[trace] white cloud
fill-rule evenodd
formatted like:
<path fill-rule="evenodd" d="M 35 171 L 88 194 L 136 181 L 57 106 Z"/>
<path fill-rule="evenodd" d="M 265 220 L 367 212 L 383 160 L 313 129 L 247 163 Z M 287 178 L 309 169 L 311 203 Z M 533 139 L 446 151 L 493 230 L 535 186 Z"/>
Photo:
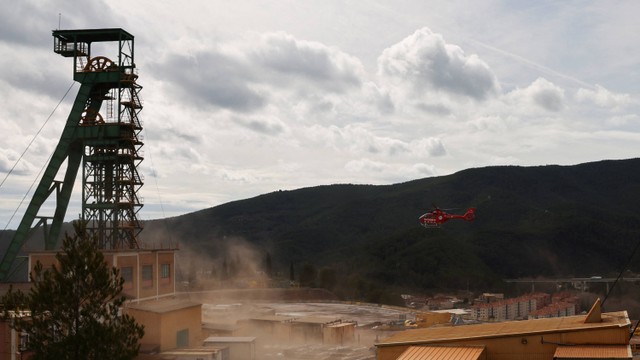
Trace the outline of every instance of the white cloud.
<path fill-rule="evenodd" d="M 576 96 L 577 101 L 584 103 L 592 103 L 602 108 L 608 108 L 614 110 L 620 110 L 630 105 L 638 103 L 638 100 L 634 100 L 630 94 L 616 94 L 597 84 L 594 89 L 589 89 L 581 88 L 577 91 Z"/>
<path fill-rule="evenodd" d="M 514 90 L 506 96 L 516 103 L 526 103 L 534 105 L 539 108 L 552 112 L 558 112 L 563 110 L 565 106 L 565 99 L 564 90 L 544 78 L 538 78 L 526 88 Z"/>
<path fill-rule="evenodd" d="M 397 182 L 401 182 L 424 177 L 432 176 L 436 174 L 434 166 L 423 163 L 411 164 L 393 164 L 376 161 L 366 158 L 352 160 L 345 164 L 345 170 L 356 174 L 361 178 L 381 178 L 386 181 Z"/>
<path fill-rule="evenodd" d="M 434 33 L 429 28 L 422 28 L 398 43 L 384 50 L 382 54 L 378 59 L 378 73 L 383 76 L 389 78 L 394 85 L 411 84 L 415 96 L 423 98 L 425 91 L 433 91 L 482 100 L 496 93 L 499 88 L 497 79 L 487 64 L 479 58 L 477 54 L 468 55 L 458 46 L 446 43 L 442 35 Z"/>
<path fill-rule="evenodd" d="M 0 149 L 0 174 L 8 174 L 11 170 L 12 174 L 21 175 L 29 174 L 35 168 L 30 164 L 22 160 L 18 161 L 21 155 L 11 149 Z M 4 175 L 0 181 L 4 180 L 5 176 Z"/>
<path fill-rule="evenodd" d="M 387 159 L 393 158 L 397 159 L 407 157 L 420 159 L 443 156 L 447 153 L 441 139 L 432 137 L 426 138 L 420 138 L 410 141 L 406 141 L 386 136 L 375 135 L 376 133 L 359 125 L 349 125 L 342 128 L 335 126 L 323 127 L 318 125 L 314 125 L 306 129 L 306 135 L 309 140 L 333 149 L 337 151 L 347 151 L 357 156 L 364 155 Z"/>
<path fill-rule="evenodd" d="M 283 121 L 276 117 L 270 116 L 251 116 L 247 117 L 241 116 L 234 116 L 234 121 L 242 126 L 247 128 L 258 133 L 269 135 L 278 135 L 288 131 L 287 126 Z"/>
<path fill-rule="evenodd" d="M 624 114 L 626 115 L 613 116 L 607 119 L 606 122 L 609 125 L 614 128 L 627 128 L 632 131 L 640 131 L 640 116 L 637 114 Z"/>
<path fill-rule="evenodd" d="M 150 66 L 155 76 L 162 79 L 167 90 L 176 92 L 180 96 L 180 100 L 201 107 L 209 107 L 212 111 L 215 107 L 244 112 L 256 110 L 264 106 L 266 102 L 265 95 L 257 91 L 252 85 L 254 81 L 251 68 L 242 58 L 213 47 L 207 51 L 198 51 L 191 55 L 179 53 L 169 54 L 158 62 Z"/>
<path fill-rule="evenodd" d="M 251 63 L 268 73 L 274 73 L 275 78 L 270 80 L 287 84 L 311 82 L 326 91 L 335 92 L 341 92 L 350 87 L 357 87 L 361 84 L 363 73 L 362 65 L 359 60 L 340 51 L 329 47 L 321 43 L 296 39 L 293 35 L 283 32 L 263 34 L 256 45 L 252 43 L 247 55 Z"/>
<path fill-rule="evenodd" d="M 240 40 L 209 46 L 205 43 L 201 43 L 188 53 L 169 53 L 151 66 L 154 73 L 165 80 L 165 87 L 178 91 L 183 101 L 193 102 L 197 106 L 211 106 L 241 112 L 255 112 L 265 107 L 274 98 L 285 96 L 291 101 L 315 100 L 318 94 L 344 93 L 352 89 L 359 89 L 362 84 L 364 71 L 359 60 L 345 53 L 316 42 L 300 40 L 285 32 L 277 32 L 254 36 L 249 36 Z"/>
<path fill-rule="evenodd" d="M 421 139 L 417 141 L 415 146 L 417 154 L 428 154 L 428 156 L 433 157 L 444 156 L 447 152 L 445 146 L 440 138 L 429 138 L 425 139 Z"/>
<path fill-rule="evenodd" d="M 533 165 L 554 163 L 567 164 L 611 158 L 636 157 L 640 130 L 638 93 L 640 52 L 634 51 L 636 19 L 640 4 L 574 6 L 562 2 L 540 5 L 493 2 L 446 2 L 416 1 L 376 3 L 364 8 L 356 2 L 310 0 L 305 2 L 221 1 L 160 2 L 113 0 L 82 3 L 78 0 L 17 1 L 0 14 L 0 97 L 5 101 L 0 109 L 0 166 L 5 170 L 26 147 L 71 83 L 72 60 L 53 54 L 51 30 L 58 26 L 58 13 L 62 13 L 62 28 L 121 27 L 136 36 L 136 56 L 145 107 L 141 114 L 145 129 L 145 158 L 141 167 L 147 185 L 141 189 L 149 203 L 142 211 L 157 208 L 158 190 L 171 212 L 184 212 L 277 190 L 332 183 L 389 183 L 449 173 L 471 167 L 506 164 Z M 78 87 L 74 88 L 28 151 L 15 180 L 10 178 L 0 195 L 24 193 L 56 145 Z M 17 198 L 10 196 L 1 203 L 15 203 Z"/>

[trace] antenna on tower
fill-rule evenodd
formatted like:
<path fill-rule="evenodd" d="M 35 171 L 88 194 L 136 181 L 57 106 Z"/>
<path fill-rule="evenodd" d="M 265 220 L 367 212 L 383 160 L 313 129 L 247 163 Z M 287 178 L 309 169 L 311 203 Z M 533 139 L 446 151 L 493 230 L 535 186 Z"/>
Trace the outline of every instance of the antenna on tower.
<path fill-rule="evenodd" d="M 59 21 L 57 30 L 60 30 L 61 26 L 61 13 L 59 13 Z"/>

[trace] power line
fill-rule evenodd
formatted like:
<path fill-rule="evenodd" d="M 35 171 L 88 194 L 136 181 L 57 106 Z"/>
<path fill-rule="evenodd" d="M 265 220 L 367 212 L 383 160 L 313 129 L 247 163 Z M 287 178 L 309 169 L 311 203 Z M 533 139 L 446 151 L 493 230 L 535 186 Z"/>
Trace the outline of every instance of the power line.
<path fill-rule="evenodd" d="M 72 82 L 68 89 L 49 115 L 43 124 L 33 137 L 27 146 L 3 180 L 0 184 L 0 189 L 2 186 L 21 160 L 32 145 L 41 132 L 68 94 L 73 87 L 76 82 Z M 24 202 L 27 196 L 30 192 L 42 173 L 53 154 L 50 154 L 49 158 L 43 165 L 29 188 L 24 195 L 20 202 L 7 222 L 3 230 L 7 230 L 11 222 Z"/>
<path fill-rule="evenodd" d="M 72 83 L 65 93 L 62 98 L 54 108 L 43 124 L 40 128 L 36 133 L 20 156 L 16 161 L 5 177 L 0 184 L 0 189 L 24 156 L 43 129 L 51 118 L 57 109 L 64 100 L 76 82 L 72 82 Z"/>
<path fill-rule="evenodd" d="M 160 207 L 162 214 L 162 218 L 161 222 L 164 226 L 168 235 L 169 247 L 173 242 L 173 238 L 172 233 L 170 229 L 166 215 L 162 198 L 162 194 L 159 188 L 157 174 L 157 170 L 154 164 L 150 149 L 147 151 L 149 160 L 151 164 L 152 176 L 154 180 L 156 190 Z M 145 127 L 143 130 L 145 134 L 145 138 L 149 138 Z"/>
<path fill-rule="evenodd" d="M 604 305 L 607 299 L 612 292 L 620 278 L 621 278 L 623 274 L 628 268 L 635 255 L 635 254 L 640 246 L 640 240 L 636 243 L 635 247 L 631 253 L 627 262 L 625 265 L 621 270 L 613 284 L 609 289 L 609 290 L 605 295 L 604 299 L 602 301 L 601 306 L 604 307 Z"/>

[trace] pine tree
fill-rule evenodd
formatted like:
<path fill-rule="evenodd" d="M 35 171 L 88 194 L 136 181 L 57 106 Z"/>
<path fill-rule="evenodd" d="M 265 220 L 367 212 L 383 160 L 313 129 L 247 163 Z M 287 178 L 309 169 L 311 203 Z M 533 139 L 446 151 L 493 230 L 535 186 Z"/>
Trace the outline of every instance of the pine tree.
<path fill-rule="evenodd" d="M 29 336 L 27 348 L 35 353 L 31 359 L 37 360 L 93 359 L 133 359 L 139 352 L 139 340 L 144 334 L 143 326 L 137 324 L 131 316 L 121 313 L 121 308 L 126 298 L 121 294 L 124 282 L 117 269 L 108 266 L 103 255 L 88 237 L 84 227 L 79 223 L 73 223 L 76 231 L 74 236 L 65 235 L 61 251 L 56 256 L 58 265 L 46 270 L 39 261 L 30 275 L 32 287 L 28 293 L 10 290 L 0 301 L 4 305 L 3 317 L 8 317 L 10 312 L 29 311 L 32 316 L 15 318 L 14 326 L 17 330 L 26 332 Z"/>
<path fill-rule="evenodd" d="M 294 266 L 293 262 L 291 262 L 290 265 L 290 280 L 291 282 L 295 281 Z"/>
<path fill-rule="evenodd" d="M 271 256 L 269 252 L 266 253 L 265 264 L 265 273 L 268 278 L 271 278 L 272 276 L 273 268 Z"/>
<path fill-rule="evenodd" d="M 300 286 L 307 287 L 315 287 L 315 285 L 317 274 L 317 270 L 314 265 L 309 263 L 305 263 L 302 268 L 300 275 Z"/>

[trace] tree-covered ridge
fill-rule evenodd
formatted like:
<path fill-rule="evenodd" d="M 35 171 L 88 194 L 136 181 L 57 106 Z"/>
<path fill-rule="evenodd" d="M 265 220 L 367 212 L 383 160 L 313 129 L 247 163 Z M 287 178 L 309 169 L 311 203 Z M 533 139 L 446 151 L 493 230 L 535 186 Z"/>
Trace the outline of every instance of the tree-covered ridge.
<path fill-rule="evenodd" d="M 387 186 L 359 185 L 327 185 L 291 191 L 279 191 L 160 221 L 148 222 L 143 235 L 152 238 L 166 231 L 183 246 L 214 262 L 229 253 L 229 248 L 238 242 L 251 245 L 256 252 L 271 255 L 274 271 L 287 273 L 291 262 L 301 269 L 304 264 L 312 264 L 318 269 L 329 267 L 338 272 L 338 279 L 421 288 L 464 287 L 480 288 L 495 285 L 502 278 L 546 276 L 588 276 L 618 271 L 638 238 L 640 215 L 636 210 L 640 201 L 640 158 L 615 161 L 605 161 L 569 166 L 539 166 L 535 167 L 501 166 L 465 170 L 451 175 L 423 179 Z M 469 207 L 476 207 L 477 217 L 474 222 L 452 221 L 437 229 L 423 229 L 416 219 L 434 205 L 462 212 Z"/>

